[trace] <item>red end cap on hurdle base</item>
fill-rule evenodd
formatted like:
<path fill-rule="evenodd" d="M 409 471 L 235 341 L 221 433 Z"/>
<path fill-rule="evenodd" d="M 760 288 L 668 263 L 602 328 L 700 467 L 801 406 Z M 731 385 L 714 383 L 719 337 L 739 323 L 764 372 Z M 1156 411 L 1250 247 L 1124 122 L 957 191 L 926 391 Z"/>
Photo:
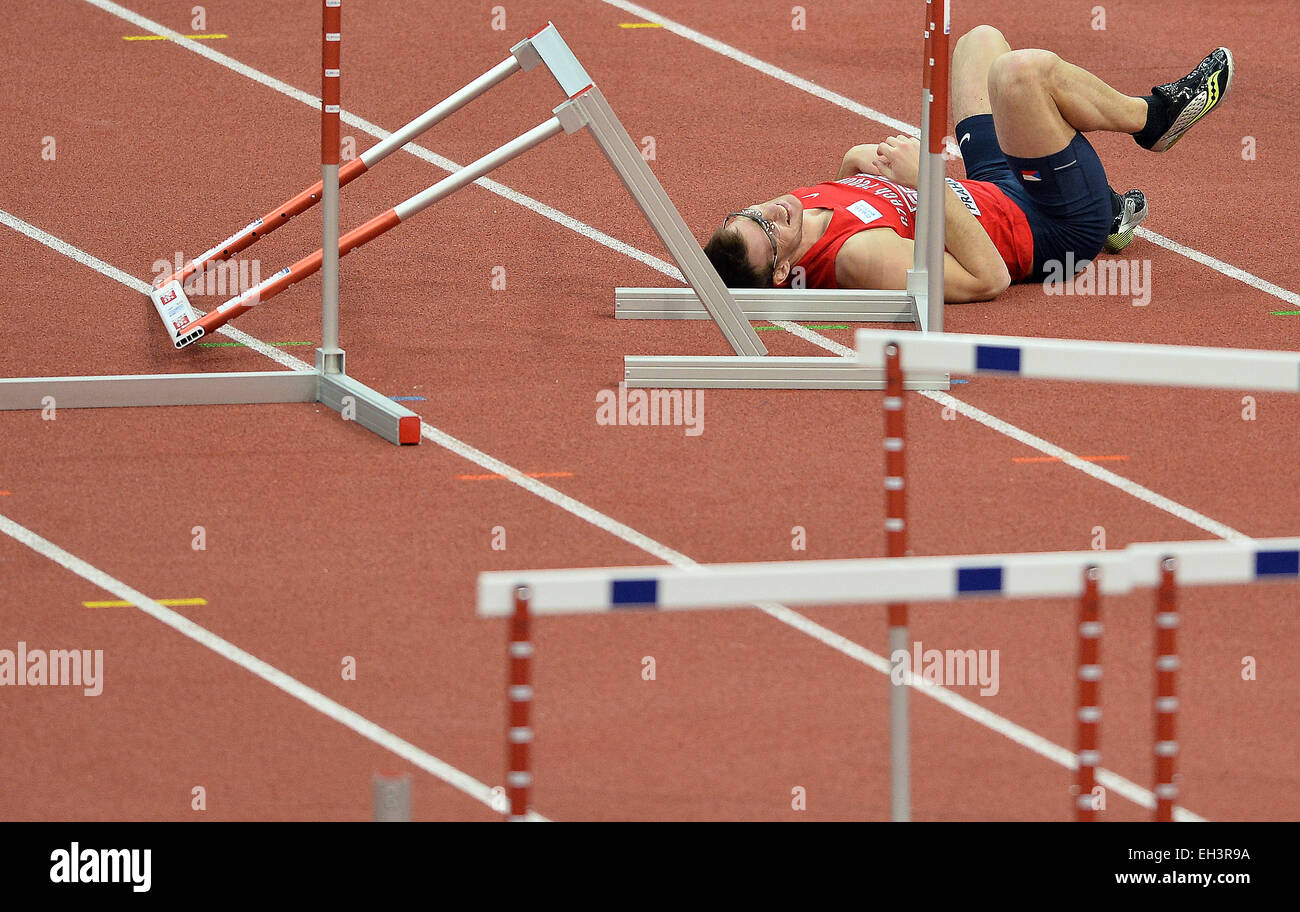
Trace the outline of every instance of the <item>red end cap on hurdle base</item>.
<path fill-rule="evenodd" d="M 399 445 L 419 445 L 421 437 L 421 419 L 417 416 L 403 416 L 399 421 Z"/>

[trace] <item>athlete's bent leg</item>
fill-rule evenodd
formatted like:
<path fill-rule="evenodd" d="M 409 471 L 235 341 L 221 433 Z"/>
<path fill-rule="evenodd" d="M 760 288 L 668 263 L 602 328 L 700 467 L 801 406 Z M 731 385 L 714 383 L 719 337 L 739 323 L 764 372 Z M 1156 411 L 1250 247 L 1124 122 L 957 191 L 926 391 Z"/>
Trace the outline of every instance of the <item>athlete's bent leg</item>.
<path fill-rule="evenodd" d="M 954 123 L 960 123 L 970 116 L 992 113 L 989 95 L 989 70 L 997 58 L 1009 52 L 1011 48 L 1000 31 L 990 25 L 980 25 L 958 38 L 953 54 L 951 72 L 951 100 Z"/>
<path fill-rule="evenodd" d="M 988 77 L 990 101 L 1000 144 L 1005 153 L 1018 158 L 1029 159 L 1049 156 L 1061 151 L 1071 142 L 1076 132 L 1106 131 L 1133 133 L 1142 130 L 1147 121 L 1147 102 L 1144 98 L 1127 96 L 1117 91 L 1092 74 L 1063 60 L 1051 51 L 1025 49 L 1006 53 L 993 60 Z"/>

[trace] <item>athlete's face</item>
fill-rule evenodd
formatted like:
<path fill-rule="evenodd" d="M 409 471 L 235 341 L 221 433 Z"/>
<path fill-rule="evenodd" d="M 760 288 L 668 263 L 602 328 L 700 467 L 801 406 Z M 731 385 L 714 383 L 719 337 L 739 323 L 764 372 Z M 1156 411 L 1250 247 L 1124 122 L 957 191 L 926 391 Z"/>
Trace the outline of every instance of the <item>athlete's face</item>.
<path fill-rule="evenodd" d="M 738 232 L 745 242 L 750 262 L 757 272 L 763 273 L 773 265 L 774 241 L 776 265 L 773 271 L 773 282 L 778 285 L 784 282 L 794 264 L 793 256 L 803 240 L 803 205 L 797 197 L 788 194 L 748 208 L 743 212 L 757 216 L 761 221 L 740 216 L 731 217 L 725 225 L 729 229 Z"/>

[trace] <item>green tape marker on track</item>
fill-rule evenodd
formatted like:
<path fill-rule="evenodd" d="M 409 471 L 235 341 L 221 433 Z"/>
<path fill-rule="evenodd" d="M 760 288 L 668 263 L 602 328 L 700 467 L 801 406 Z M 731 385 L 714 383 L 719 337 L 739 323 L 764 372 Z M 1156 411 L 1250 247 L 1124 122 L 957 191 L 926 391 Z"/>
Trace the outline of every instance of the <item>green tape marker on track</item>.
<path fill-rule="evenodd" d="M 198 347 L 243 347 L 245 343 L 237 342 L 211 342 L 207 343 L 198 343 Z M 292 342 L 275 342 L 267 343 L 273 346 L 277 347 L 310 346 L 316 344 L 311 342 L 290 341 Z"/>
<path fill-rule="evenodd" d="M 810 329 L 820 330 L 835 329 L 846 330 L 850 328 L 848 324 L 800 324 Z M 759 332 L 766 331 L 785 331 L 784 327 L 776 326 L 759 326 L 754 329 Z"/>
<path fill-rule="evenodd" d="M 1272 315 L 1295 315 L 1300 316 L 1300 310 L 1295 310 L 1293 311 L 1282 311 L 1272 312 Z"/>

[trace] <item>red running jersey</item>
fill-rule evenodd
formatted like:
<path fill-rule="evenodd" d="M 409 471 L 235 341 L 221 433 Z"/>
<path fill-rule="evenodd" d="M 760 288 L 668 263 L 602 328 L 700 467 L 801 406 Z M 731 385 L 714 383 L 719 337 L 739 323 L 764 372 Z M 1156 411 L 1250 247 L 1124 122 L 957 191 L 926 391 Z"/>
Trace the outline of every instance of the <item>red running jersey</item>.
<path fill-rule="evenodd" d="M 865 230 L 888 227 L 904 238 L 914 239 L 917 191 L 877 176 L 859 174 L 853 177 L 792 191 L 807 209 L 826 208 L 834 211 L 828 229 L 796 265 L 805 268 L 807 287 L 837 289 L 835 262 L 840 249 L 850 236 Z M 1025 278 L 1033 268 L 1033 239 L 1029 223 L 1023 211 L 993 183 L 946 178 L 948 185 L 979 221 L 1005 262 L 1013 281 Z"/>

